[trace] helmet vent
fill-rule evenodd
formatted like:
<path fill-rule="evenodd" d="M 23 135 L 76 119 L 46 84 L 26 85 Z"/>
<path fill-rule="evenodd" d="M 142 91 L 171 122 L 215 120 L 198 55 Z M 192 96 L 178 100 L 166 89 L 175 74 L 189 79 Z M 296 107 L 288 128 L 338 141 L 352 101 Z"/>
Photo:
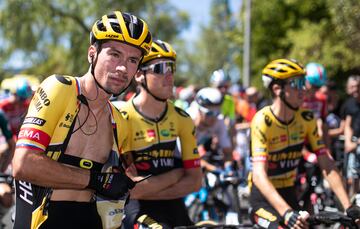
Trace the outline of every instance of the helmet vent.
<path fill-rule="evenodd" d="M 143 32 L 143 24 L 141 20 L 139 20 L 134 16 L 127 13 L 125 13 L 121 14 L 123 15 L 126 25 L 127 28 L 130 33 L 130 37 L 133 38 L 138 39 L 141 35 L 142 30 Z M 134 26 L 137 25 L 139 26 Z"/>

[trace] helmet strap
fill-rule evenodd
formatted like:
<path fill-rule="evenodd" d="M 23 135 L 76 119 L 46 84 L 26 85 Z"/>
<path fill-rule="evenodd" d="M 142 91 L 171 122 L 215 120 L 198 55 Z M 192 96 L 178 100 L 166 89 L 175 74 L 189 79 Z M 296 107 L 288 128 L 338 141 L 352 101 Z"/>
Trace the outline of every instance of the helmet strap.
<path fill-rule="evenodd" d="M 299 107 L 295 107 L 293 106 L 287 101 L 285 95 L 284 86 L 282 83 L 281 87 L 280 96 L 281 101 L 289 108 L 294 111 L 296 111 L 300 108 Z"/>
<path fill-rule="evenodd" d="M 146 75 L 146 71 L 144 71 L 144 82 L 141 82 L 141 86 L 145 89 L 145 91 L 149 94 L 156 100 L 161 102 L 165 102 L 168 100 L 166 99 L 160 98 L 156 96 L 151 92 L 147 86 Z"/>
<path fill-rule="evenodd" d="M 96 41 L 97 43 L 96 47 L 97 51 L 96 59 L 94 61 L 94 56 L 91 56 L 91 73 L 94 80 L 97 86 L 97 88 L 99 88 L 106 92 L 107 94 L 111 95 L 111 94 L 115 97 L 119 96 L 121 94 L 126 90 L 127 90 L 130 85 L 130 81 L 129 83 L 125 88 L 118 93 L 115 94 L 107 90 L 103 87 L 100 84 L 96 79 L 94 70 L 98 59 L 98 55 L 100 52 L 102 48 L 102 42 Z"/>

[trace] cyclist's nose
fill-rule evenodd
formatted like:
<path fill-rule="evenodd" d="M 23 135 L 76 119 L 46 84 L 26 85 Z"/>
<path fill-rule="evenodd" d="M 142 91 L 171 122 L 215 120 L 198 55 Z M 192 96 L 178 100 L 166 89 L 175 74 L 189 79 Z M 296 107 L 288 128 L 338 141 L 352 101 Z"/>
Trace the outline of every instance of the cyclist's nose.
<path fill-rule="evenodd" d="M 117 64 L 116 69 L 116 71 L 118 71 L 122 73 L 126 73 L 127 72 L 127 68 L 126 63 L 127 62 L 121 61 Z"/>

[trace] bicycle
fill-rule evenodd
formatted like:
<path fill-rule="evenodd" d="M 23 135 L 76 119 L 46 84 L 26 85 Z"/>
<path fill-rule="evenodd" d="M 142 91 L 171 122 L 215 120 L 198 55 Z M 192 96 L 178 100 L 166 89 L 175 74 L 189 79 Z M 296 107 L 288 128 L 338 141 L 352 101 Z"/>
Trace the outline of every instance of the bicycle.
<path fill-rule="evenodd" d="M 0 229 L 5 228 L 6 226 L 10 227 L 10 225 L 13 221 L 13 217 L 14 209 L 12 205 L 12 207 L 6 206 L 2 206 L 4 205 L 0 204 Z M 9 185 L 11 188 L 11 195 L 14 195 L 15 191 L 14 192 L 13 182 L 14 178 L 10 175 L 1 173 L 0 176 L 0 183 Z M 11 214 L 8 216 L 6 215 Z"/>
<path fill-rule="evenodd" d="M 331 228 L 344 228 L 355 229 L 359 228 L 351 218 L 342 213 L 338 212 L 323 211 L 309 217 L 308 221 L 310 226 L 324 225 L 324 226 L 328 227 L 332 225 L 334 226 Z"/>
<path fill-rule="evenodd" d="M 242 222 L 242 218 L 239 194 L 238 189 L 239 184 L 243 182 L 243 179 L 239 178 L 236 172 L 229 174 L 222 172 L 206 172 L 204 176 L 204 185 L 200 190 L 185 197 L 185 204 L 188 209 L 190 218 L 193 222 L 208 221 L 219 223 L 231 222 L 231 224 L 239 224 Z"/>
<path fill-rule="evenodd" d="M 309 216 L 307 220 L 309 224 L 310 228 L 315 228 L 313 227 L 319 228 L 319 226 L 324 226 L 321 228 L 328 228 L 332 226 L 331 228 L 336 229 L 355 229 L 359 228 L 351 218 L 342 213 L 338 212 L 322 211 L 314 215 Z M 248 224 L 234 225 L 216 224 L 206 223 L 204 224 L 189 226 L 178 226 L 173 229 L 207 229 L 211 228 L 216 229 L 240 229 L 253 228 L 257 228 L 257 225 Z"/>

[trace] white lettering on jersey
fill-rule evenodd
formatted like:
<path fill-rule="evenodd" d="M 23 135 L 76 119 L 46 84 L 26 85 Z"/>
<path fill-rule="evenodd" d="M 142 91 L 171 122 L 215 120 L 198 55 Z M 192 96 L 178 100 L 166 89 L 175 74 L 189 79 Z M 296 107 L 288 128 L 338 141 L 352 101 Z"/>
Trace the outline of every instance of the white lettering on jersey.
<path fill-rule="evenodd" d="M 20 192 L 20 195 L 19 195 L 21 199 L 22 199 L 31 205 L 33 205 L 33 204 L 32 200 L 28 199 L 31 198 L 33 196 L 32 191 L 31 183 L 23 181 L 19 181 L 19 189 L 23 192 Z"/>

